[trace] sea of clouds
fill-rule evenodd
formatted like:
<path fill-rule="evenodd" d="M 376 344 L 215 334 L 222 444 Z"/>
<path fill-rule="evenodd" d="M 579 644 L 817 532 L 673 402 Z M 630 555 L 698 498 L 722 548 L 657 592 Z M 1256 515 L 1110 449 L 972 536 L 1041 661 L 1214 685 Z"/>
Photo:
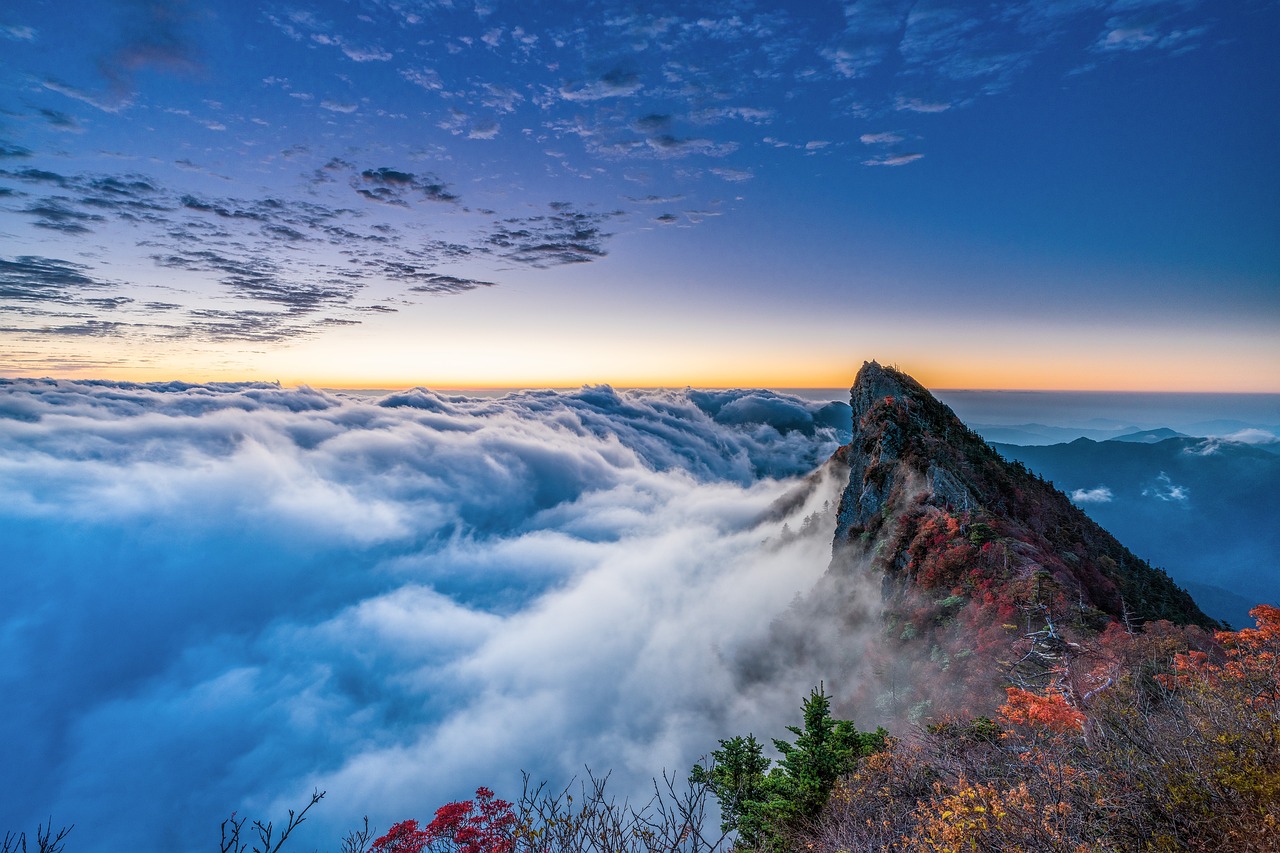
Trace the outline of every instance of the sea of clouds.
<path fill-rule="evenodd" d="M 831 514 L 842 485 L 820 467 L 849 432 L 849 407 L 761 391 L 618 391 L 606 386 L 481 398 L 414 390 L 375 397 L 260 384 L 165 384 L 0 380 L 0 684 L 6 710 L 0 716 L 0 831 L 32 831 L 39 820 L 74 825 L 73 852 L 216 850 L 219 821 L 231 813 L 279 820 L 316 788 L 329 791 L 289 847 L 328 851 L 366 813 L 379 828 L 406 817 L 429 818 L 436 806 L 486 785 L 509 797 L 518 791 L 521 770 L 559 786 L 590 767 L 626 795 L 665 770 L 679 777 L 720 738 L 750 731 L 767 738 L 795 721 L 803 695 L 829 673 L 799 660 L 760 676 L 751 665 L 773 622 L 822 575 L 830 560 Z"/>

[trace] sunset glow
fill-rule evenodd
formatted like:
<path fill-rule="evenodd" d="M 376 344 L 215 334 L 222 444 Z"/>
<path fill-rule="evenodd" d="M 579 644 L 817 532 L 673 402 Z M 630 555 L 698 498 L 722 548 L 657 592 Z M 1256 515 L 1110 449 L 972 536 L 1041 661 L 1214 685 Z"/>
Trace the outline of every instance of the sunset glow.
<path fill-rule="evenodd" d="M 1280 392 L 1280 164 L 1276 101 L 1280 84 L 1273 46 L 1280 30 L 1276 4 L 1247 0 L 1226 10 L 1199 2 L 1021 4 L 998 15 L 976 4 L 734 2 L 730 7 L 639 4 L 384 3 L 251 7 L 222 3 L 64 3 L 56 16 L 37 0 L 21 0 L 0 18 L 4 119 L 0 123 L 0 376 L 262 381 L 337 387 L 694 386 L 842 387 L 865 357 L 902 364 L 934 387 L 1247 391 Z"/>

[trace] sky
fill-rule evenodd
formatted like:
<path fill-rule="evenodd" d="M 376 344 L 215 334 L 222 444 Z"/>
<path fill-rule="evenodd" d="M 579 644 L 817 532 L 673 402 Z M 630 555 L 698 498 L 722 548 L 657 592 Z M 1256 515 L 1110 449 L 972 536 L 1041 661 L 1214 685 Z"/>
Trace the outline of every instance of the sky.
<path fill-rule="evenodd" d="M 1259 0 L 1061 0 L 998 4 L 946 2 L 664 3 L 375 0 L 342 3 L 14 2 L 0 10 L 0 375 L 195 381 L 255 380 L 338 388 L 632 386 L 846 387 L 864 358 L 900 365 L 930 387 L 1241 392 L 1280 392 L 1280 122 L 1279 3 Z"/>

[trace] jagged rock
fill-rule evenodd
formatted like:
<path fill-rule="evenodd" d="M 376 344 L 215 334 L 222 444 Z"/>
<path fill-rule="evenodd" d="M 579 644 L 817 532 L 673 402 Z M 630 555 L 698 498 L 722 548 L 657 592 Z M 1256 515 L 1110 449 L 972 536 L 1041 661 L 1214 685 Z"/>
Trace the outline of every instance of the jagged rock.
<path fill-rule="evenodd" d="M 1108 629 L 1162 619 L 1209 628 L 1219 627 L 1169 577 L 1130 552 L 1058 491 L 1018 463 L 1008 462 L 915 380 L 897 370 L 868 361 L 851 387 L 852 437 L 822 470 L 845 481 L 836 514 L 831 566 L 818 585 L 771 627 L 767 649 L 750 657 L 755 669 L 784 668 L 790 660 L 821 661 L 826 671 L 850 684 L 849 707 L 865 723 L 916 723 L 935 715 L 977 716 L 994 714 L 1010 684 L 1044 687 L 1062 677 L 1068 658 L 1079 655 Z"/>
<path fill-rule="evenodd" d="M 1141 561 L 1074 506 L 1067 497 L 1017 464 L 1007 462 L 919 383 L 902 372 L 871 361 L 863 365 L 849 393 L 854 420 L 852 441 L 836 454 L 850 469 L 838 511 L 834 542 L 837 558 L 849 549 L 875 555 L 875 567 L 902 585 L 915 583 L 943 594 L 964 586 L 960 565 L 941 572 L 920 573 L 936 555 L 914 537 L 924 525 L 938 525 L 943 517 L 960 532 L 943 537 L 954 562 L 960 562 L 967 528 L 975 523 L 991 533 L 972 539 L 975 563 L 982 544 L 994 538 L 1004 543 L 1003 569 L 1011 567 L 1015 575 L 1028 576 L 1043 573 L 1059 595 L 1077 601 L 1098 628 L 1110 618 L 1167 619 L 1210 626 L 1215 625 L 1167 575 Z"/>

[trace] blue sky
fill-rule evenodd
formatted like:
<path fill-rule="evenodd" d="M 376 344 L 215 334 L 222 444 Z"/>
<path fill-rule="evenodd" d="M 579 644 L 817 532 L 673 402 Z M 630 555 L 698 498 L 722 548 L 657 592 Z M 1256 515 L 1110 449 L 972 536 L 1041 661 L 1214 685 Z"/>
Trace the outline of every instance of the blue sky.
<path fill-rule="evenodd" d="M 1275 2 L 1206 3 L 1193 0 L 1072 0 L 1003 4 L 881 2 L 660 4 L 652 3 L 370 2 L 309 4 L 19 2 L 0 12 L 0 328 L 3 374 L 162 378 L 245 378 L 346 386 L 650 384 L 825 386 L 845 384 L 865 357 L 897 362 L 934 387 L 1114 388 L 1280 391 L 1280 241 L 1276 40 L 1280 9 Z"/>

